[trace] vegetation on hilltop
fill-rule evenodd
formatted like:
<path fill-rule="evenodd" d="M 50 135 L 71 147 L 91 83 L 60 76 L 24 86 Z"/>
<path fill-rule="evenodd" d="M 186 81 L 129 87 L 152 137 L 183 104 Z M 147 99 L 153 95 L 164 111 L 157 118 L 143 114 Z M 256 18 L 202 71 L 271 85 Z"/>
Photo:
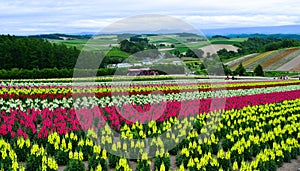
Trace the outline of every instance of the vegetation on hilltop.
<path fill-rule="evenodd" d="M 295 47 L 300 45 L 300 43 L 298 40 L 288 39 L 267 38 L 250 38 L 245 41 L 235 45 L 239 47 L 239 48 L 237 52 L 231 51 L 229 51 L 225 49 L 221 49 L 221 50 L 217 52 L 221 60 L 224 60 L 232 58 L 239 56 L 242 56 L 254 53 L 261 53 L 273 50 L 281 49 L 282 48 Z"/>
<path fill-rule="evenodd" d="M 6 35 L 2 35 L 0 38 L 0 59 L 1 61 L 0 65 L 0 69 L 10 69 L 14 68 L 25 69 L 34 69 L 53 68 L 55 67 L 59 69 L 65 68 L 69 68 L 69 69 L 73 68 L 79 55 L 80 51 L 74 47 L 68 47 L 63 44 L 53 44 L 48 41 L 43 39 L 31 38 L 22 38 L 14 36 Z"/>

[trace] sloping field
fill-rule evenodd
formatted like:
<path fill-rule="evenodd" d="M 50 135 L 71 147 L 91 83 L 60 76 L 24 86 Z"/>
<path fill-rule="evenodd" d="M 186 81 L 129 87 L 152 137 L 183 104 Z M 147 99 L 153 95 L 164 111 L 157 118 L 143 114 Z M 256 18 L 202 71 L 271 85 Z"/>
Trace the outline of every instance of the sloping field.
<path fill-rule="evenodd" d="M 253 57 L 258 55 L 258 53 L 254 53 L 256 54 L 252 54 L 241 57 L 238 58 L 233 60 L 226 63 L 224 64 L 227 65 L 228 67 L 232 67 L 241 63 L 251 58 L 253 58 Z"/>
<path fill-rule="evenodd" d="M 253 57 L 254 58 L 251 58 L 243 62 L 242 63 L 243 66 L 245 67 L 254 62 L 258 61 L 260 59 L 264 58 L 266 56 L 271 54 L 275 52 L 276 51 L 269 51 L 264 53 L 263 53 Z M 235 70 L 238 66 L 240 64 L 237 64 L 232 67 L 230 68 L 233 70 Z"/>
<path fill-rule="evenodd" d="M 232 45 L 224 44 L 214 44 L 206 46 L 205 46 L 199 49 L 203 50 L 205 55 L 209 52 L 211 54 L 217 54 L 217 50 L 218 51 L 224 48 L 228 50 L 229 51 L 233 51 L 237 52 L 238 48 L 238 47 Z"/>
<path fill-rule="evenodd" d="M 289 71 L 300 71 L 300 58 L 295 58 L 294 62 L 297 62 L 293 64 L 296 65 L 297 63 L 297 66 L 292 67 L 294 68 L 289 69 Z"/>
<path fill-rule="evenodd" d="M 299 64 L 299 59 L 296 58 L 300 58 L 300 50 L 296 50 L 291 53 L 283 57 L 274 63 L 263 69 L 266 70 L 273 70 L 284 71 L 288 71 L 295 67 Z"/>
<path fill-rule="evenodd" d="M 284 49 L 280 49 L 282 50 L 277 50 L 272 53 L 267 55 L 262 58 L 261 58 L 256 61 L 251 63 L 244 67 L 247 69 L 245 70 L 252 71 L 256 68 L 254 67 L 256 67 L 269 60 L 282 53 L 283 51 L 284 53 Z"/>
<path fill-rule="evenodd" d="M 283 65 L 276 69 L 279 71 L 299 71 L 300 69 L 300 55 L 297 56 L 293 59 Z"/>
<path fill-rule="evenodd" d="M 266 68 L 272 65 L 288 55 L 300 49 L 296 48 L 290 48 L 292 49 L 287 49 L 277 55 L 276 55 L 271 58 L 267 60 L 261 64 L 263 68 Z"/>

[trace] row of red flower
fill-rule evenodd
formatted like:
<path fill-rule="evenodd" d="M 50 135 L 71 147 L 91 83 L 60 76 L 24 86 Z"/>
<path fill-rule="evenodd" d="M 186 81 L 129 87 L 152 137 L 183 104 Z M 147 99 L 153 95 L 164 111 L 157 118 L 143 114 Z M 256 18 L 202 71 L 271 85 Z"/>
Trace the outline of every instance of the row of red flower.
<path fill-rule="evenodd" d="M 280 102 L 293 99 L 300 98 L 300 90 L 294 90 L 296 91 L 281 92 L 243 96 L 239 96 L 226 98 L 214 98 L 186 101 L 169 101 L 151 105 L 148 104 L 143 106 L 129 105 L 125 105 L 122 107 L 115 106 L 102 108 L 96 107 L 89 109 L 82 108 L 77 110 L 73 109 L 68 110 L 63 108 L 58 108 L 54 110 L 50 110 L 47 108 L 42 110 L 34 109 L 29 109 L 25 112 L 18 110 L 10 110 L 10 112 L 1 111 L 0 120 L 0 135 L 10 137 L 21 136 L 25 137 L 37 135 L 37 138 L 46 138 L 51 131 L 56 131 L 60 134 L 64 134 L 72 130 L 84 130 L 102 127 L 107 121 L 113 129 L 119 130 L 122 123 L 131 124 L 137 121 L 144 123 L 151 120 L 163 121 L 171 117 L 184 117 L 201 113 L 205 113 L 216 110 L 223 110 L 240 109 L 249 105 L 253 106 L 256 105 Z"/>

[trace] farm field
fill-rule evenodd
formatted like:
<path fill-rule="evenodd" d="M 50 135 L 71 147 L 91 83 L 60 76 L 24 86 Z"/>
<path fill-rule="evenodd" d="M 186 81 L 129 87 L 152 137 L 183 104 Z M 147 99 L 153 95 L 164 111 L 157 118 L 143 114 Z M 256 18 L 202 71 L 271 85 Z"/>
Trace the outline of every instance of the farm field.
<path fill-rule="evenodd" d="M 228 44 L 214 44 L 206 46 L 199 48 L 204 51 L 204 54 L 210 53 L 211 54 L 217 54 L 218 51 L 222 49 L 227 49 L 228 51 L 232 51 L 237 52 L 237 50 L 238 48 L 232 45 Z"/>
<path fill-rule="evenodd" d="M 148 38 L 150 43 L 153 44 L 159 44 L 163 43 L 169 45 L 166 47 L 162 47 L 163 52 L 164 51 L 170 51 L 170 45 L 173 44 L 180 50 L 181 49 L 185 50 L 188 47 L 193 49 L 197 49 L 210 44 L 216 44 L 216 47 L 218 44 L 225 45 L 231 45 L 239 43 L 248 39 L 244 38 L 239 38 L 225 39 L 215 38 L 207 39 L 200 36 L 195 35 L 179 36 L 175 34 L 166 34 L 166 35 L 144 36 L 142 36 Z M 97 36 L 92 37 L 90 43 L 88 38 L 76 39 L 57 40 L 49 39 L 49 40 L 54 43 L 62 43 L 70 47 L 74 46 L 80 50 L 84 48 L 88 51 L 95 51 L 96 48 L 98 51 L 105 50 L 111 45 L 112 46 L 118 46 L 118 36 L 116 35 L 103 35 L 99 36 L 95 35 Z M 85 44 L 89 42 L 89 47 L 85 47 Z"/>
<path fill-rule="evenodd" d="M 247 55 L 243 57 L 228 61 L 226 63 L 232 70 L 236 69 L 241 62 L 245 68 L 249 71 L 253 71 L 256 66 L 260 64 L 261 66 L 262 64 L 263 69 L 267 71 L 298 71 L 297 67 L 298 67 L 299 56 L 299 52 L 300 52 L 299 48 L 289 48 L 285 49 L 281 49 L 272 51 L 270 51 L 258 54 L 253 54 Z"/>
<path fill-rule="evenodd" d="M 227 81 L 223 80 L 198 80 L 185 80 L 120 82 L 58 82 L 54 80 L 50 82 L 18 81 L 20 82 L 2 81 L 0 88 L 0 170 L 118 170 L 274 170 L 287 168 L 286 164 L 300 156 L 300 107 L 300 80 L 262 80 L 258 81 L 248 80 Z"/>

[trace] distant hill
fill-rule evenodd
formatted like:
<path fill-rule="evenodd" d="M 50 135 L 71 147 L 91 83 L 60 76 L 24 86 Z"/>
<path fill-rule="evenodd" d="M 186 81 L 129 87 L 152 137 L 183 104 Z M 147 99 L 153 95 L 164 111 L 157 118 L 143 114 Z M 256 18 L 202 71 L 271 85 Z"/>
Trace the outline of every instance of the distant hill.
<path fill-rule="evenodd" d="M 231 35 L 227 35 L 227 37 L 232 38 L 255 38 L 253 37 L 260 38 L 271 38 L 269 37 L 280 39 L 291 39 L 300 40 L 300 34 L 229 34 Z"/>
<path fill-rule="evenodd" d="M 17 37 L 22 37 L 37 38 L 49 39 L 58 40 L 64 40 L 79 39 L 88 39 L 92 37 L 92 35 L 76 35 L 60 34 L 42 34 L 38 35 L 34 35 L 24 36 L 19 36 Z"/>
<path fill-rule="evenodd" d="M 260 34 L 264 34 L 268 35 L 273 34 L 296 34 L 296 35 L 300 33 L 300 25 L 287 25 L 285 26 L 275 26 L 255 27 L 248 27 L 230 28 L 210 29 L 205 29 L 201 30 L 206 36 L 221 35 L 243 35 Z"/>

